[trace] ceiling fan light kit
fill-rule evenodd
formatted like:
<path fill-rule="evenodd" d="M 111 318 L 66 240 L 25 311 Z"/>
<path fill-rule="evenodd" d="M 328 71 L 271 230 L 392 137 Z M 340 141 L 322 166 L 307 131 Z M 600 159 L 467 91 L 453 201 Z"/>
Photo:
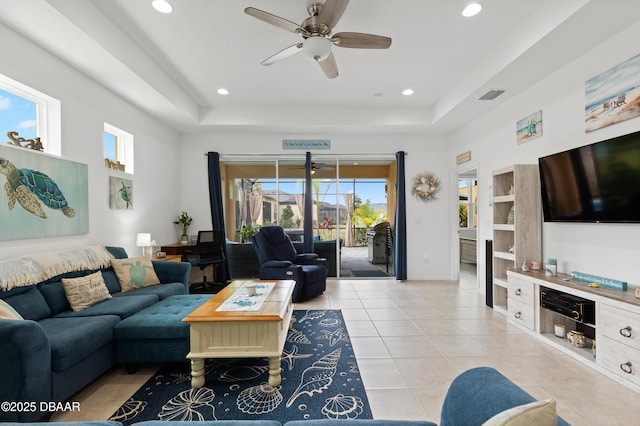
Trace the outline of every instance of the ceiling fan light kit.
<path fill-rule="evenodd" d="M 322 36 L 312 36 L 303 41 L 303 51 L 310 57 L 316 61 L 324 61 L 328 57 L 331 52 L 331 42 L 326 38 Z"/>
<path fill-rule="evenodd" d="M 389 37 L 371 34 L 352 32 L 343 32 L 332 35 L 333 28 L 338 23 L 349 3 L 349 0 L 328 0 L 321 2 L 311 0 L 307 1 L 307 11 L 309 15 L 300 25 L 279 16 L 251 7 L 245 8 L 245 13 L 269 24 L 299 35 L 304 39 L 302 43 L 298 43 L 288 47 L 262 61 L 261 64 L 266 66 L 302 51 L 317 62 L 327 78 L 334 78 L 338 76 L 338 71 L 336 61 L 331 49 L 332 45 L 345 48 L 374 49 L 386 49 L 390 47 L 392 41 Z"/>

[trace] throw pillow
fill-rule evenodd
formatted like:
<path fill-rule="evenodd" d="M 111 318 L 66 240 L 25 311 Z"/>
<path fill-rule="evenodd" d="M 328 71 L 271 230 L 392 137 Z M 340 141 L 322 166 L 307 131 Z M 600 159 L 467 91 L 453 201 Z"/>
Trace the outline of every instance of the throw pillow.
<path fill-rule="evenodd" d="M 556 401 L 553 399 L 546 399 L 548 400 L 536 401 L 509 409 L 495 415 L 484 423 L 483 426 L 557 426 Z"/>
<path fill-rule="evenodd" d="M 6 302 L 0 298 L 0 319 L 18 320 L 22 320 L 23 318 L 13 307 Z"/>
<path fill-rule="evenodd" d="M 154 269 L 150 257 L 135 257 L 137 258 L 115 259 L 112 260 L 112 266 L 118 278 L 122 292 L 133 290 L 147 286 L 159 284 L 160 281 Z"/>
<path fill-rule="evenodd" d="M 101 301 L 112 298 L 107 288 L 100 271 L 92 274 L 76 278 L 63 278 L 62 282 L 67 299 L 73 311 L 76 312 L 89 307 Z"/>

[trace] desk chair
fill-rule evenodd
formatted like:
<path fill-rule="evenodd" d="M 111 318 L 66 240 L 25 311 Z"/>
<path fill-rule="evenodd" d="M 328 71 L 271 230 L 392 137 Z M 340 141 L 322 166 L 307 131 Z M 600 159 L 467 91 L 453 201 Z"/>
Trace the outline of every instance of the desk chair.
<path fill-rule="evenodd" d="M 225 261 L 224 248 L 225 241 L 223 231 L 219 230 L 212 231 L 199 231 L 195 250 L 184 250 L 182 257 L 182 261 L 191 263 L 191 265 L 199 267 L 203 272 L 203 279 L 202 283 L 194 284 L 194 288 L 202 286 L 203 290 L 211 289 L 207 281 L 206 272 L 206 267 L 221 264 Z M 223 287 L 227 284 L 224 282 Z"/>

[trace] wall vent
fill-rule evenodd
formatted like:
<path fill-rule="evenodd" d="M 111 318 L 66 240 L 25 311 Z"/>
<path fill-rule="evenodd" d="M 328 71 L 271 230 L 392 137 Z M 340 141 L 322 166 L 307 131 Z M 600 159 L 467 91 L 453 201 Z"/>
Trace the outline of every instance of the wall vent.
<path fill-rule="evenodd" d="M 489 91 L 479 98 L 479 100 L 493 100 L 504 93 L 505 93 L 505 90 L 491 90 Z"/>

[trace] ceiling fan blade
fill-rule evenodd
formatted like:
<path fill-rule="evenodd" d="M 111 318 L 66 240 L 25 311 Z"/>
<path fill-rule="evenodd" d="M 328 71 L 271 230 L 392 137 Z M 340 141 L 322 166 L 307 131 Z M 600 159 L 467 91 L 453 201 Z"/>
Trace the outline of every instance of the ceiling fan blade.
<path fill-rule="evenodd" d="M 320 11 L 317 18 L 318 22 L 325 24 L 330 28 L 328 29 L 333 29 L 342 16 L 345 10 L 349 3 L 349 0 L 326 0 Z"/>
<path fill-rule="evenodd" d="M 253 7 L 248 7 L 243 11 L 247 14 L 263 21 L 267 23 L 297 34 L 307 34 L 307 31 L 299 25 L 291 21 Z"/>
<path fill-rule="evenodd" d="M 272 64 L 276 62 L 289 57 L 301 51 L 303 47 L 303 43 L 299 43 L 290 46 L 280 51 L 266 59 L 261 62 L 262 65 L 267 66 Z"/>
<path fill-rule="evenodd" d="M 335 78 L 339 75 L 336 62 L 333 53 L 330 53 L 328 57 L 322 61 L 317 62 L 327 77 L 327 78 L 331 79 Z"/>
<path fill-rule="evenodd" d="M 389 48 L 393 40 L 389 37 L 371 34 L 352 32 L 342 32 L 334 35 L 331 39 L 336 46 L 350 48 L 375 49 L 385 49 Z"/>

